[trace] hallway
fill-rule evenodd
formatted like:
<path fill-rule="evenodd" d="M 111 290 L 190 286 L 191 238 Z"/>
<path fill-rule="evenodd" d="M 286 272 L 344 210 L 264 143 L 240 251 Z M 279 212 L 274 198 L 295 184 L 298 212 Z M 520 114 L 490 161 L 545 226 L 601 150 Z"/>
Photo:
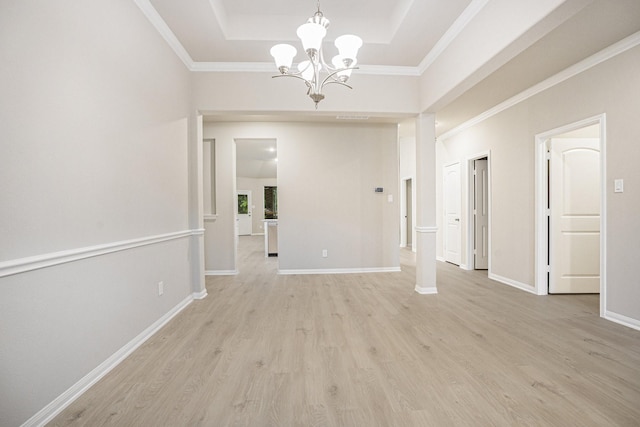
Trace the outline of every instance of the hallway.
<path fill-rule="evenodd" d="M 402 251 L 403 273 L 335 275 L 277 275 L 277 258 L 264 258 L 262 236 L 240 237 L 238 276 L 207 277 L 208 297 L 191 305 L 55 419 L 50 425 L 223 426 L 447 426 L 505 426 L 520 425 L 543 426 L 634 426 L 640 418 L 640 333 L 599 318 L 597 295 L 538 297 L 486 279 L 486 272 L 466 272 L 446 263 L 438 263 L 438 295 L 424 296 L 414 293 L 415 277 L 411 251 Z"/>

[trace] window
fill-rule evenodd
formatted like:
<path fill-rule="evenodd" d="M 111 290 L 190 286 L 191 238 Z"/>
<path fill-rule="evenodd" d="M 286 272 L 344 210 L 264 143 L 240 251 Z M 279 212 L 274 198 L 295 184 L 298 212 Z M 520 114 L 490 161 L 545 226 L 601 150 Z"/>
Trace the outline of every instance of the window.
<path fill-rule="evenodd" d="M 249 213 L 248 208 L 248 195 L 246 194 L 239 194 L 237 195 L 238 199 L 238 214 L 247 214 Z"/>
<path fill-rule="evenodd" d="M 264 186 L 264 207 L 265 205 L 264 214 L 264 219 L 278 219 L 277 191 L 277 186 Z"/>

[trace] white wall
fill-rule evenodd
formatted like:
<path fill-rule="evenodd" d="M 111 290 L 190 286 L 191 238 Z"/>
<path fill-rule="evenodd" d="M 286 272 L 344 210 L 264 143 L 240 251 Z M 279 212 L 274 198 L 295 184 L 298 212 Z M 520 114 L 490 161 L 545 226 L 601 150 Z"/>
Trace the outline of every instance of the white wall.
<path fill-rule="evenodd" d="M 380 112 L 386 114 L 416 115 L 419 111 L 418 77 L 365 75 L 354 72 L 349 82 L 353 86 L 353 90 L 335 85 L 327 85 L 324 91 L 326 97 L 320 104 L 316 112 L 313 101 L 306 95 L 307 88 L 300 80 L 284 78 L 272 79 L 270 73 L 251 73 L 199 72 L 193 74 L 194 104 L 202 113 L 213 112 L 287 112 L 321 114 L 328 112 L 349 112 L 358 114 Z"/>
<path fill-rule="evenodd" d="M 0 14 L 0 118 L 0 320 L 0 426 L 21 425 L 159 319 L 192 296 L 189 262 L 188 179 L 189 73 L 133 2 L 47 2 L 27 0 L 4 5 Z M 100 255 L 90 250 L 114 245 L 119 251 Z M 124 242 L 138 238 L 146 245 L 125 250 Z M 150 238 L 175 233 L 183 234 L 158 244 Z M 69 255 L 69 251 L 91 257 L 73 261 L 56 256 Z M 70 261 L 44 268 L 33 260 Z M 156 283 L 165 281 L 165 294 L 159 298 Z M 15 266 L 24 266 L 23 272 L 13 274 Z"/>
<path fill-rule="evenodd" d="M 462 161 L 478 152 L 491 150 L 492 201 L 491 234 L 491 273 L 525 285 L 534 286 L 535 203 L 534 196 L 534 135 L 601 114 L 606 112 L 606 186 L 607 190 L 606 253 L 606 315 L 640 325 L 640 283 L 637 273 L 637 255 L 640 251 L 640 224 L 637 219 L 640 208 L 640 175 L 636 163 L 640 156 L 640 125 L 636 116 L 640 108 L 640 72 L 640 48 L 636 47 L 551 88 L 437 144 L 438 192 L 438 219 L 442 218 L 441 172 L 442 165 L 458 160 Z M 617 178 L 625 179 L 625 193 L 613 193 L 613 181 Z M 442 239 L 438 238 L 438 254 L 442 256 Z M 467 252 L 463 245 L 463 264 Z M 468 211 L 463 205 L 463 216 Z M 461 182 L 467 182 L 464 175 Z"/>
<path fill-rule="evenodd" d="M 398 198 L 397 131 L 395 125 L 360 124 L 356 125 L 309 123 L 206 123 L 204 133 L 206 138 L 215 138 L 217 151 L 218 219 L 206 226 L 206 270 L 234 271 L 235 267 L 233 248 L 234 176 L 233 142 L 235 138 L 276 138 L 278 147 L 279 245 L 279 264 L 281 270 L 394 268 L 399 266 L 398 251 Z M 384 194 L 374 194 L 374 187 L 385 187 Z M 322 249 L 328 249 L 328 258 L 321 258 Z M 387 195 L 394 195 L 393 203 L 387 203 Z"/>
<path fill-rule="evenodd" d="M 264 234 L 264 222 L 264 186 L 277 186 L 277 178 L 259 178 L 237 177 L 236 185 L 238 190 L 250 190 L 252 193 L 252 234 Z"/>

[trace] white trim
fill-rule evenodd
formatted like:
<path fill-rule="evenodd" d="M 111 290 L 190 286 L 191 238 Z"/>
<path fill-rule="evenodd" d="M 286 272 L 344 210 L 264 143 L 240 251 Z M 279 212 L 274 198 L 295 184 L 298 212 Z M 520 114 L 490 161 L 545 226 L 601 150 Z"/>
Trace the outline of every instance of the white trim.
<path fill-rule="evenodd" d="M 464 270 L 471 271 L 472 269 L 469 264 L 465 264 L 461 263 L 458 267 Z"/>
<path fill-rule="evenodd" d="M 405 66 L 363 65 L 359 65 L 357 71 L 356 69 L 355 74 L 366 75 L 398 76 L 415 77 L 419 77 L 421 74 L 418 68 L 419 67 Z"/>
<path fill-rule="evenodd" d="M 186 50 L 172 31 L 156 10 L 151 4 L 149 0 L 133 0 L 168 44 L 189 70 L 192 70 L 194 66 L 194 62 Z"/>
<path fill-rule="evenodd" d="M 182 301 L 172 309 L 133 339 L 64 392 L 25 422 L 21 427 L 40 426 L 45 425 L 72 403 L 86 391 L 117 366 L 127 357 L 132 353 L 193 301 L 193 297 L 189 296 Z"/>
<path fill-rule="evenodd" d="M 278 72 L 274 64 L 270 62 L 192 62 L 189 66 L 190 71 L 197 72 L 230 72 L 235 73 L 239 72 L 254 73 L 270 73 L 276 75 Z M 362 75 L 406 76 L 411 77 L 420 77 L 420 73 L 417 67 L 407 66 L 359 65 L 355 72 Z"/>
<path fill-rule="evenodd" d="M 607 204 L 606 157 L 606 113 L 575 122 L 535 135 L 535 255 L 534 264 L 535 284 L 534 288 L 537 295 L 548 295 L 547 272 L 547 265 L 546 261 L 548 248 L 547 211 L 545 202 L 547 198 L 546 141 L 554 136 L 595 124 L 600 125 L 600 176 L 601 180 L 600 219 L 600 317 L 606 317 L 606 302 L 607 298 L 606 271 Z"/>
<path fill-rule="evenodd" d="M 204 222 L 212 222 L 217 220 L 218 216 L 217 214 L 204 214 L 203 217 Z"/>
<path fill-rule="evenodd" d="M 57 252 L 6 261 L 0 263 L 0 278 L 8 276 L 71 262 L 121 251 L 183 238 L 203 234 L 204 229 L 195 229 L 176 232 L 123 241 Z"/>
<path fill-rule="evenodd" d="M 252 233 L 251 236 L 263 236 L 266 234 L 264 233 Z"/>
<path fill-rule="evenodd" d="M 238 270 L 206 270 L 205 272 L 205 276 L 221 276 L 236 275 L 240 274 Z"/>
<path fill-rule="evenodd" d="M 446 49 L 454 39 L 460 35 L 460 34 L 473 18 L 482 10 L 489 0 L 472 0 L 472 1 L 438 41 L 421 62 L 417 68 L 419 75 L 423 74 L 437 59 Z"/>
<path fill-rule="evenodd" d="M 378 268 L 349 268 L 327 269 L 292 269 L 278 270 L 278 274 L 283 275 L 298 275 L 321 274 L 354 274 L 377 273 L 398 272 L 402 271 L 400 267 L 382 267 Z"/>
<path fill-rule="evenodd" d="M 489 272 L 488 274 L 488 278 L 495 281 L 502 283 L 533 294 L 537 294 L 536 293 L 535 287 L 515 280 L 511 279 Z"/>
<path fill-rule="evenodd" d="M 419 233 L 437 233 L 438 229 L 438 227 L 436 226 L 418 226 L 414 227 L 415 231 Z"/>
<path fill-rule="evenodd" d="M 436 256 L 436 260 L 442 262 L 446 262 L 445 258 L 442 256 Z"/>
<path fill-rule="evenodd" d="M 532 97 L 581 73 L 630 49 L 640 45 L 640 30 L 630 36 L 571 66 L 551 77 L 531 87 L 473 118 L 446 132 L 437 138 L 440 141 L 444 141 L 465 130 L 492 117 L 497 114 Z"/>
<path fill-rule="evenodd" d="M 194 62 L 189 69 L 194 72 L 252 72 L 271 73 L 276 74 L 278 71 L 273 63 L 269 62 Z"/>
<path fill-rule="evenodd" d="M 417 284 L 414 289 L 415 291 L 416 292 L 422 295 L 430 295 L 437 294 L 437 288 L 435 287 L 421 287 Z"/>
<path fill-rule="evenodd" d="M 203 291 L 191 293 L 194 300 L 201 300 L 207 297 L 208 295 L 207 291 L 205 288 Z"/>
<path fill-rule="evenodd" d="M 609 311 L 605 311 L 605 313 L 603 317 L 607 320 L 614 322 L 633 329 L 640 330 L 640 320 L 635 319 L 613 312 Z"/>

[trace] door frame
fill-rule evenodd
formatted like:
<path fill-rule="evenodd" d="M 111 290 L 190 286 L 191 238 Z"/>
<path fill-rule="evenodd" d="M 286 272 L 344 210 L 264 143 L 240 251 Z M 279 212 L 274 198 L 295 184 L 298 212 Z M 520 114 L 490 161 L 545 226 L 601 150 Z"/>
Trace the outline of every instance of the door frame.
<path fill-rule="evenodd" d="M 488 214 L 489 218 L 488 227 L 488 275 L 491 276 L 491 220 L 492 216 L 491 165 L 491 150 L 486 151 L 477 153 L 473 156 L 467 157 L 467 184 L 466 188 L 467 212 L 467 230 L 466 237 L 467 261 L 465 266 L 467 270 L 475 270 L 475 265 L 474 248 L 475 224 L 473 211 L 474 209 L 474 161 L 487 157 L 488 183 L 487 193 L 488 207 Z"/>
<path fill-rule="evenodd" d="M 401 178 L 400 201 L 400 228 L 401 226 L 400 234 L 400 247 L 405 248 L 408 244 L 407 239 L 408 233 L 411 233 L 412 251 L 416 252 L 417 249 L 415 227 L 416 201 L 416 193 L 415 178 L 412 176 L 408 176 Z M 411 212 L 407 213 L 407 182 L 411 180 Z M 405 216 L 411 216 L 413 225 L 409 231 L 407 228 L 407 221 L 405 221 Z"/>
<path fill-rule="evenodd" d="M 536 295 L 548 295 L 548 284 L 547 280 L 548 268 L 547 264 L 549 243 L 548 233 L 547 210 L 548 190 L 547 182 L 548 178 L 547 157 L 547 142 L 555 136 L 596 124 L 600 126 L 600 179 L 601 183 L 600 206 L 601 213 L 600 218 L 600 316 L 604 318 L 606 306 L 606 218 L 607 214 L 606 205 L 606 115 L 605 113 L 572 123 L 535 135 L 535 290 Z"/>

